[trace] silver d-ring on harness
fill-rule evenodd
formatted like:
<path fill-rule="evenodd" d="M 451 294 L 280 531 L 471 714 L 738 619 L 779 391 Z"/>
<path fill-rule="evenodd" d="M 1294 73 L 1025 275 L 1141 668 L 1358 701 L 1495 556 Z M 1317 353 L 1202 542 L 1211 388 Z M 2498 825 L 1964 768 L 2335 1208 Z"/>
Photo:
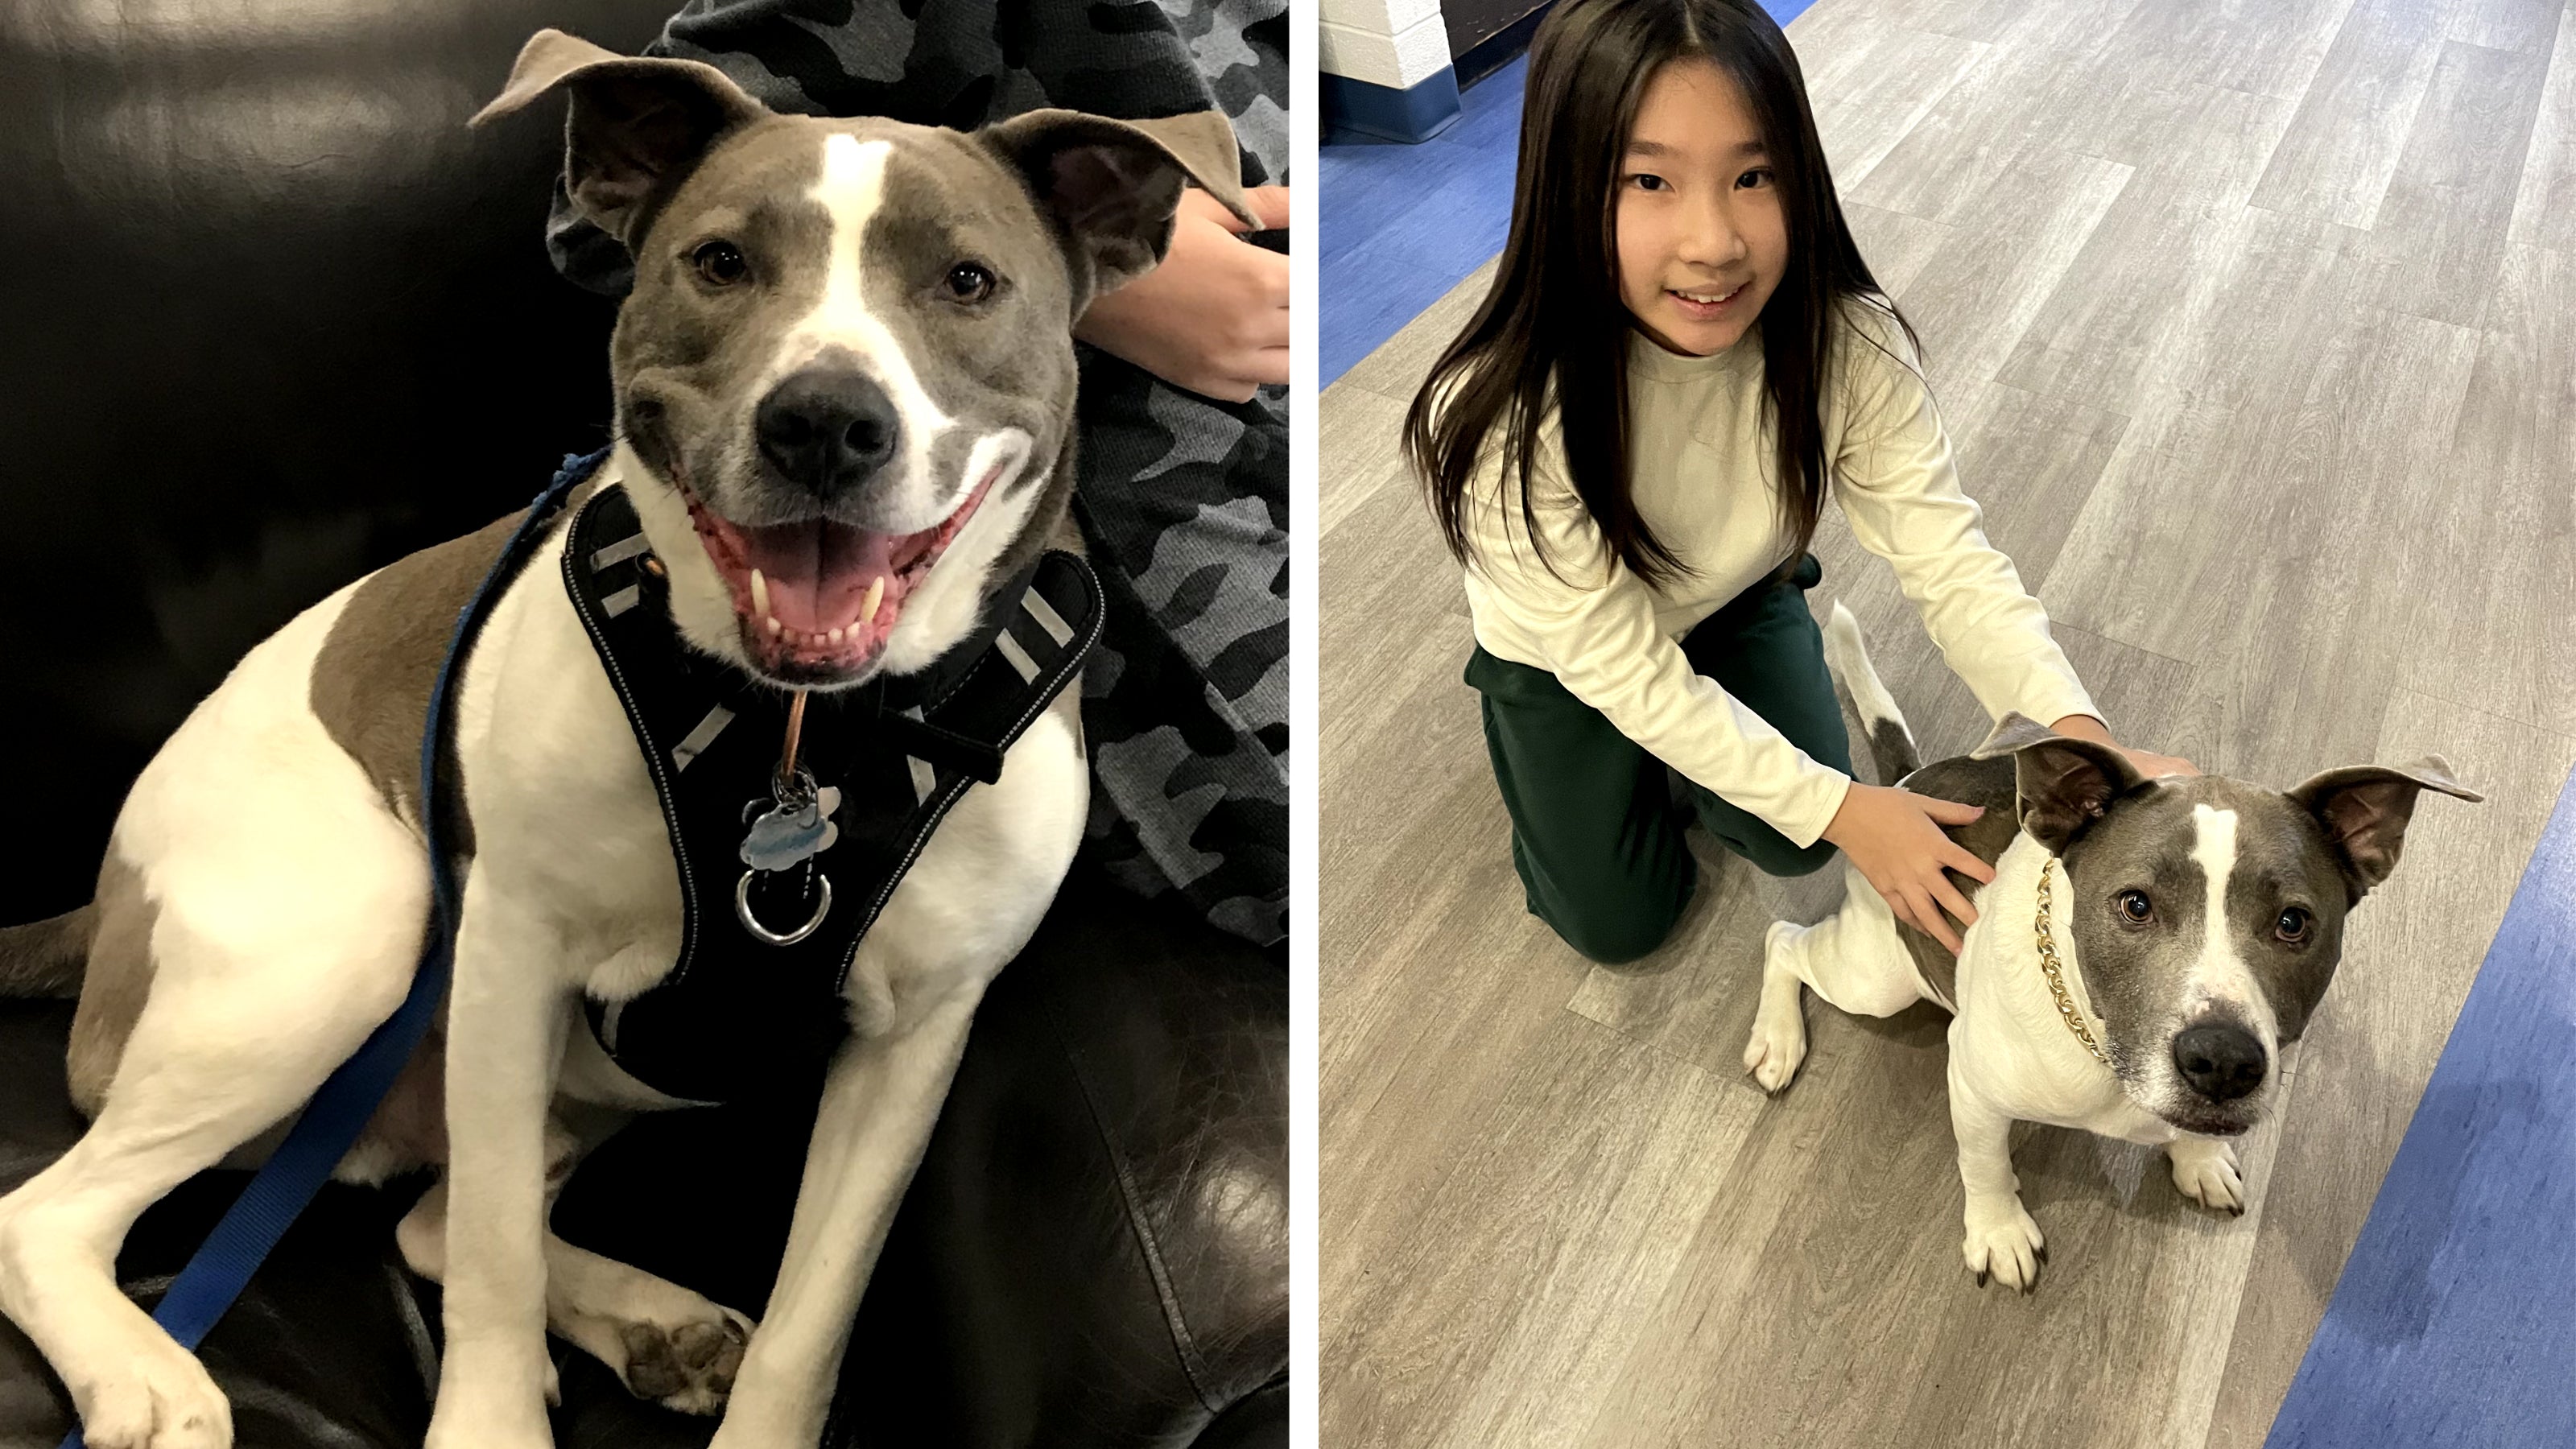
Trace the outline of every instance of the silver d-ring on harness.
<path fill-rule="evenodd" d="M 746 871 L 740 879 L 734 892 L 738 918 L 747 931 L 756 938 L 772 946 L 791 946 L 807 938 L 820 926 L 833 906 L 833 894 L 829 878 L 818 873 L 815 877 L 821 888 L 820 899 L 811 918 L 803 925 L 790 933 L 782 934 L 772 931 L 755 917 L 748 895 L 756 871 Z"/>

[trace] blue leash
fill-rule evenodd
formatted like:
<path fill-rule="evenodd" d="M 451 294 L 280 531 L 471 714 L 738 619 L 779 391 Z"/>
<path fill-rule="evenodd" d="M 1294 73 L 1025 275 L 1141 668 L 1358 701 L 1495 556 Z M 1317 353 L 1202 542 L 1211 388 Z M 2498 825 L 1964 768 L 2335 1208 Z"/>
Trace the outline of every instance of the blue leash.
<path fill-rule="evenodd" d="M 599 467 L 608 449 L 586 456 L 570 455 L 508 542 L 500 558 L 460 614 L 430 698 L 422 747 L 421 819 L 431 861 L 433 911 L 426 948 L 407 998 L 319 1088 L 286 1138 L 254 1176 L 163 1296 L 152 1317 L 183 1347 L 193 1351 L 236 1300 L 253 1274 L 344 1157 L 420 1042 L 447 990 L 458 904 L 438 818 L 437 759 L 455 667 L 501 591 L 497 585 L 514 576 L 529 546 L 544 534 L 565 496 Z M 76 1425 L 60 1449 L 86 1449 Z"/>

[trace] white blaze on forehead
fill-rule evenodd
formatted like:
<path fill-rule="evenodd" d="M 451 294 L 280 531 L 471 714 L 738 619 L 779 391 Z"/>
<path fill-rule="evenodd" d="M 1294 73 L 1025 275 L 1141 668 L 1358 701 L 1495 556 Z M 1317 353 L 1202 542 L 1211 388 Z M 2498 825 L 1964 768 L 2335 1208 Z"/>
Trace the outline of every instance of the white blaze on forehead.
<path fill-rule="evenodd" d="M 2190 857 L 2201 866 L 2207 883 L 2209 940 L 2213 950 L 2225 939 L 2224 893 L 2234 867 L 2239 816 L 2232 810 L 2220 810 L 2203 803 L 2194 805 L 2195 843 Z"/>
<path fill-rule="evenodd" d="M 908 495 L 917 488 L 925 506 L 951 490 L 929 476 L 933 442 L 952 422 L 923 388 L 916 370 L 889 328 L 868 310 L 862 285 L 869 263 L 866 244 L 869 223 L 884 203 L 886 169 L 894 143 L 834 132 L 824 138 L 822 174 L 808 195 L 823 206 L 830 219 L 825 289 L 817 306 L 790 329 L 771 382 L 793 373 L 833 346 L 857 353 L 893 404 L 901 421 L 905 470 L 902 485 Z"/>
<path fill-rule="evenodd" d="M 2256 985 L 2230 934 L 2225 900 L 2236 862 L 2240 817 L 2235 810 L 2218 809 L 2204 803 L 2193 806 L 2195 841 L 2190 857 L 2204 872 L 2206 891 L 2204 947 L 2187 984 L 2184 1006 L 2187 1016 L 2214 1002 L 2229 1004 L 2245 1015 L 2270 1047 L 2275 1027 L 2268 1000 Z"/>

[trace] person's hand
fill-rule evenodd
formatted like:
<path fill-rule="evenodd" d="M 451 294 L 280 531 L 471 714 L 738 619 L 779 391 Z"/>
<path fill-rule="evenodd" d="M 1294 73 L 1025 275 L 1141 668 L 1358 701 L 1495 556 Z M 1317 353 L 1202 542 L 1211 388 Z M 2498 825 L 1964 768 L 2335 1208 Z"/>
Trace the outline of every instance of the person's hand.
<path fill-rule="evenodd" d="M 1865 785 L 1855 780 L 1822 837 L 1839 848 L 1889 906 L 1896 918 L 1920 929 L 1957 955 L 1963 943 L 1942 914 L 1944 909 L 1964 927 L 1977 921 L 1975 909 L 1943 873 L 1947 867 L 1984 884 L 1993 881 L 1994 869 L 1943 833 L 1940 826 L 1969 824 L 1983 816 L 1982 808 L 1920 795 L 1898 788 Z"/>
<path fill-rule="evenodd" d="M 1262 385 L 1289 382 L 1289 258 L 1239 239 L 1250 228 L 1206 192 L 1192 187 L 1182 194 L 1170 247 L 1160 265 L 1120 289 L 1096 298 L 1075 328 L 1075 336 L 1188 391 L 1227 402 L 1248 402 Z M 1290 226 L 1290 188 L 1258 187 L 1246 193 L 1265 230 Z"/>
<path fill-rule="evenodd" d="M 2193 776 L 2201 773 L 2189 759 L 2127 748 L 2118 744 L 2102 721 L 2090 715 L 2069 715 L 2049 726 L 2056 733 L 2099 743 L 2119 751 L 2144 776 L 2151 779 L 2161 776 Z"/>

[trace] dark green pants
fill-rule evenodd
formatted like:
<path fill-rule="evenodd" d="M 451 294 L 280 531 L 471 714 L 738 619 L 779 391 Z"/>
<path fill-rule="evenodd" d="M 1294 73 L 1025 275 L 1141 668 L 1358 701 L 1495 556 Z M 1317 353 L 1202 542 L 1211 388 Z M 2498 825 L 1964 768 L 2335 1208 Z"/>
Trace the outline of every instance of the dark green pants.
<path fill-rule="evenodd" d="M 1663 943 L 1696 888 L 1697 868 L 1683 840 L 1691 813 L 1720 843 L 1771 875 L 1803 875 L 1822 867 L 1835 851 L 1821 840 L 1802 850 L 1759 818 L 1695 784 L 1680 780 L 1686 803 L 1672 797 L 1677 775 L 1541 669 L 1500 660 L 1478 647 L 1467 666 L 1465 681 L 1479 690 L 1490 757 L 1513 824 L 1513 853 L 1529 909 L 1583 955 L 1612 965 L 1641 957 Z M 1786 580 L 1764 580 L 1694 628 L 1682 645 L 1689 662 L 1819 762 L 1850 772 L 1849 742 L 1823 656 L 1821 636 L 1802 595 L 1820 579 L 1820 565 L 1807 555 Z"/>

